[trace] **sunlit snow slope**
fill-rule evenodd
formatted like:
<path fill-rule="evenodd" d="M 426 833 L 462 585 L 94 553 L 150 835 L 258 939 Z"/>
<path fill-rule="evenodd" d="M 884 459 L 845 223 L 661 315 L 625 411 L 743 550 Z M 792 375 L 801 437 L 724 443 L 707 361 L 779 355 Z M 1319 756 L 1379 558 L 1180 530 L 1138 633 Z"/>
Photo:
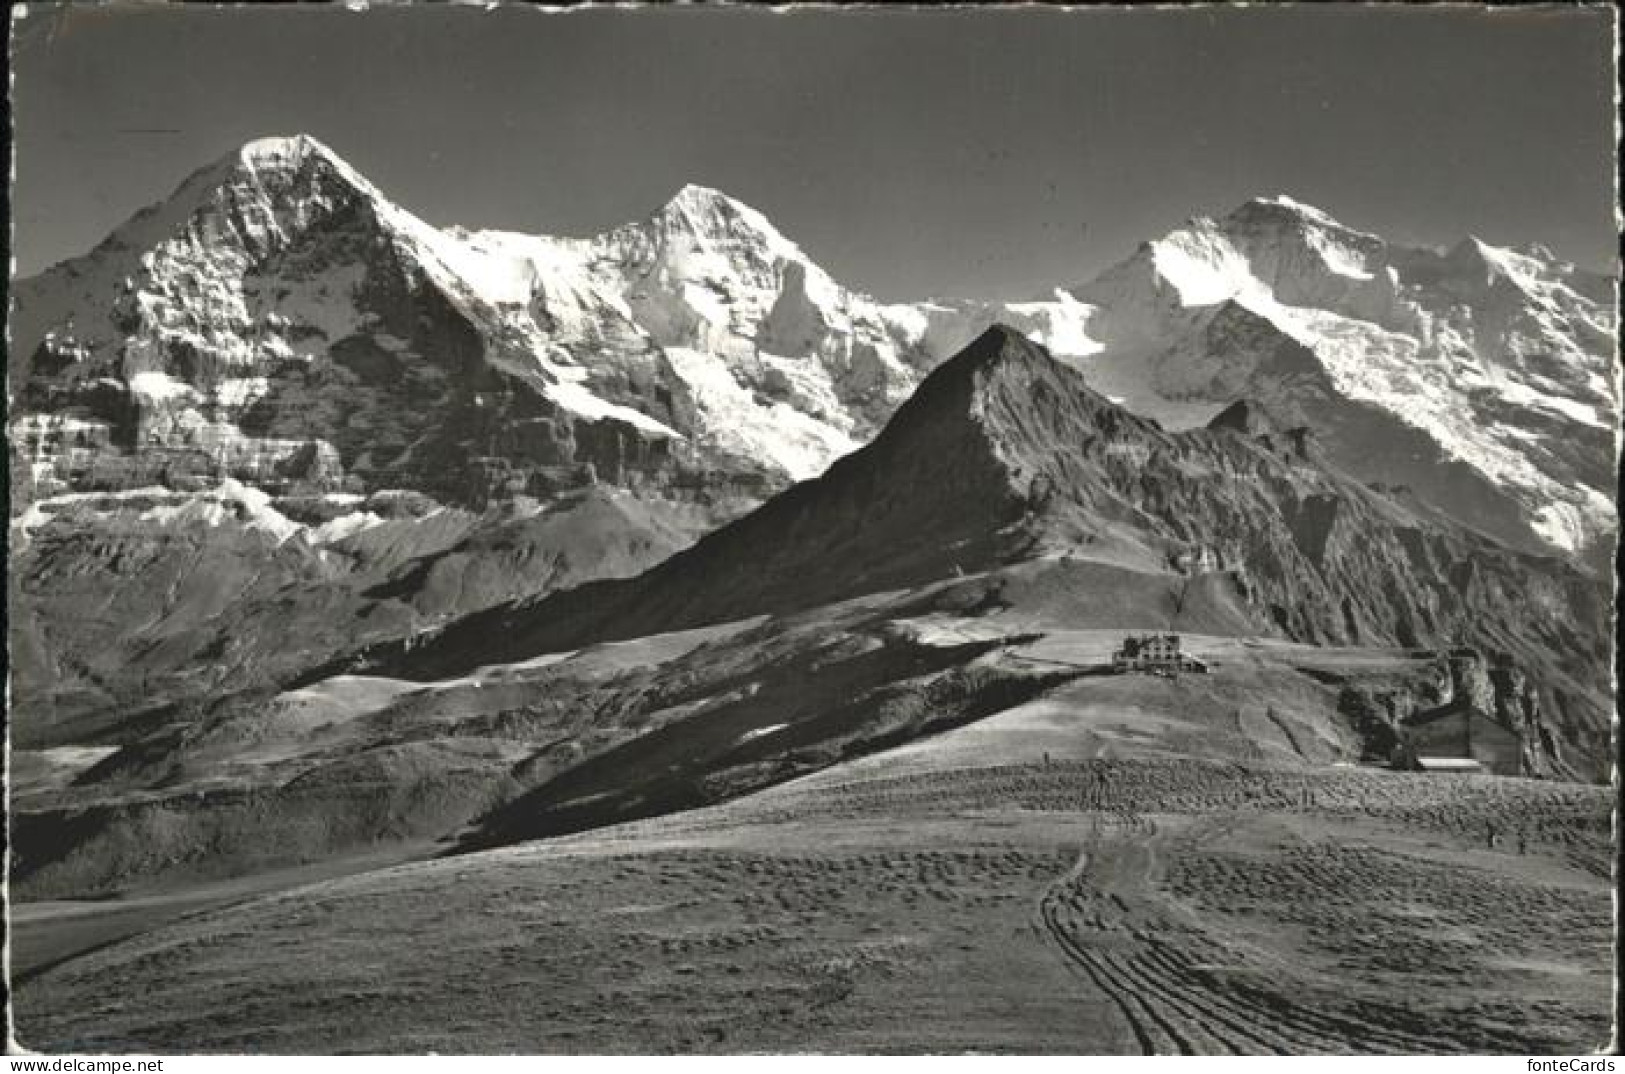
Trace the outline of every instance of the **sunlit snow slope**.
<path fill-rule="evenodd" d="M 1193 424 L 1234 398 L 1254 398 L 1286 421 L 1314 425 L 1333 460 L 1368 480 L 1404 485 L 1465 521 L 1512 541 L 1575 552 L 1611 543 L 1614 526 L 1613 481 L 1618 402 L 1614 348 L 1617 313 L 1612 282 L 1558 261 L 1544 250 L 1510 251 L 1469 238 L 1445 252 L 1399 246 L 1341 225 L 1319 210 L 1282 197 L 1250 201 L 1220 221 L 1197 218 L 1070 293 L 1095 309 L 1087 327 L 1096 351 L 1083 370 L 1099 388 L 1175 427 Z"/>

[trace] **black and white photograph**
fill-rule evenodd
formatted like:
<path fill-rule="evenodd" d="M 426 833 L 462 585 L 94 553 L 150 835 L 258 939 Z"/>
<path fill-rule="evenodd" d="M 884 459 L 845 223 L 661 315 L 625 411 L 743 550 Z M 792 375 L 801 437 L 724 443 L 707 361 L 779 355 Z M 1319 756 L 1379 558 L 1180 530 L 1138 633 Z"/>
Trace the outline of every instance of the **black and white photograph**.
<path fill-rule="evenodd" d="M 18 5 L 11 10 L 5 967 L 11 1056 L 1594 1056 L 1616 1046 L 1616 571 L 1620 413 L 1616 11 L 1612 5 L 1303 5 L 202 4 L 117 1 Z"/>

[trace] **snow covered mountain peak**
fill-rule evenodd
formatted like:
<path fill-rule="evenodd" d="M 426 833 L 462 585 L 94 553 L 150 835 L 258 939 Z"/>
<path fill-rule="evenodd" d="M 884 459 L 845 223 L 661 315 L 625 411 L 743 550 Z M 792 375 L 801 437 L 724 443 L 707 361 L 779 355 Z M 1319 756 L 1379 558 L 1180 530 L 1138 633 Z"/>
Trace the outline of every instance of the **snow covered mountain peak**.
<path fill-rule="evenodd" d="M 1534 249 L 1504 249 L 1470 236 L 1446 252 L 1397 245 L 1340 223 L 1322 211 L 1283 196 L 1252 199 L 1220 220 L 1195 219 L 1139 250 L 1072 294 L 1094 308 L 1088 334 L 1102 346 L 1082 369 L 1109 394 L 1175 428 L 1206 420 L 1214 408 L 1238 397 L 1256 398 L 1298 420 L 1326 427 L 1336 462 L 1367 479 L 1409 485 L 1469 523 L 1515 543 L 1594 552 L 1612 539 L 1612 434 L 1619 412 L 1612 336 L 1617 317 L 1609 284 Z"/>
<path fill-rule="evenodd" d="M 1236 208 L 1226 219 L 1231 221 L 1270 220 L 1281 222 L 1295 222 L 1301 225 L 1309 224 L 1347 231 L 1351 230 L 1323 210 L 1284 194 L 1253 197 Z"/>
<path fill-rule="evenodd" d="M 258 165 L 275 162 L 290 161 L 300 161 L 313 154 L 335 161 L 341 160 L 334 152 L 313 136 L 305 133 L 298 133 L 291 135 L 265 136 L 245 143 L 235 151 L 235 156 L 245 164 Z"/>
<path fill-rule="evenodd" d="M 1539 278 L 1568 266 L 1549 256 L 1543 257 L 1537 252 L 1521 252 L 1511 248 L 1493 245 L 1474 235 L 1468 235 L 1445 255 L 1445 263 L 1461 277 L 1462 282 L 1471 282 L 1483 287 L 1493 286 L 1497 280 L 1504 280 L 1526 291 L 1530 286 L 1538 287 Z"/>
<path fill-rule="evenodd" d="M 688 183 L 645 220 L 614 229 L 600 240 L 619 247 L 632 256 L 658 256 L 658 251 L 714 253 L 739 257 L 760 264 L 783 258 L 805 261 L 809 259 L 760 211 L 716 189 Z"/>
<path fill-rule="evenodd" d="M 233 320 L 245 324 L 270 310 L 249 310 L 241 289 L 259 268 L 314 235 L 320 246 L 338 230 L 333 223 L 363 215 L 398 214 L 365 178 L 314 139 L 304 135 L 252 141 L 189 175 L 169 197 L 136 213 L 86 256 L 56 266 L 40 276 L 18 283 L 17 312 L 12 324 L 12 371 L 15 383 L 25 377 L 38 349 L 48 336 L 55 356 L 46 361 L 81 380 L 114 371 L 126 376 L 161 371 L 162 365 L 149 350 L 130 345 L 133 338 L 151 332 L 171 340 L 222 333 Z M 343 244 L 329 253 L 334 261 L 351 257 L 354 251 Z"/>
<path fill-rule="evenodd" d="M 236 191 L 240 193 L 251 191 L 273 198 L 301 198 L 340 188 L 378 200 L 388 200 L 364 175 L 331 149 L 310 134 L 265 137 L 252 140 L 223 155 L 219 160 L 195 173 L 181 188 L 195 187 L 210 200 L 218 201 Z M 172 203 L 177 199 L 173 196 L 162 205 Z"/>
<path fill-rule="evenodd" d="M 372 200 L 383 202 L 388 200 L 363 174 L 329 147 L 309 134 L 260 138 L 244 144 L 233 156 L 238 167 L 252 181 L 268 192 L 275 191 L 296 196 L 302 192 L 301 180 L 309 184 L 340 184 Z"/>
<path fill-rule="evenodd" d="M 1283 195 L 1250 199 L 1218 220 L 1198 216 L 1159 239 L 1144 243 L 1132 256 L 1073 294 L 1108 311 L 1097 329 L 1118 341 L 1162 333 L 1161 322 L 1175 310 L 1201 308 L 1235 300 L 1250 308 L 1276 302 L 1317 306 L 1345 300 L 1354 292 L 1380 292 L 1385 281 L 1376 279 L 1385 263 L 1386 243 L 1378 237 L 1347 227 L 1323 211 Z"/>
<path fill-rule="evenodd" d="M 699 218 L 737 216 L 748 216 L 766 224 L 766 219 L 761 213 L 718 189 L 700 184 L 688 183 L 683 186 L 665 203 L 659 212 L 663 214 L 680 213 L 696 214 Z"/>

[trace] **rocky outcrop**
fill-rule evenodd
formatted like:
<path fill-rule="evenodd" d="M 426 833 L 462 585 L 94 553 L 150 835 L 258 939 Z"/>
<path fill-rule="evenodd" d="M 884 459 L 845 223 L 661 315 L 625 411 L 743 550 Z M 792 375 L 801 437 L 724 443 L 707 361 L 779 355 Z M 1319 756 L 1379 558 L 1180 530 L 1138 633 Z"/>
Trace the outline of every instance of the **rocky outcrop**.
<path fill-rule="evenodd" d="M 1239 399 L 1221 411 L 1208 422 L 1206 428 L 1213 430 L 1228 430 L 1242 433 L 1255 437 L 1266 436 L 1277 432 L 1279 427 L 1275 419 L 1260 405 L 1245 399 Z"/>
<path fill-rule="evenodd" d="M 1544 718 L 1538 687 L 1509 653 L 1485 653 L 1468 646 L 1439 651 L 1432 660 L 1419 663 L 1410 674 L 1396 677 L 1365 677 L 1342 684 L 1337 705 L 1360 736 L 1366 759 L 1383 761 L 1415 755 L 1420 748 L 1435 753 L 1475 754 L 1491 768 L 1507 774 L 1588 779 L 1600 774 L 1589 769 L 1598 756 L 1561 748 L 1561 732 Z M 1510 754 L 1496 747 L 1504 735 L 1516 746 Z"/>

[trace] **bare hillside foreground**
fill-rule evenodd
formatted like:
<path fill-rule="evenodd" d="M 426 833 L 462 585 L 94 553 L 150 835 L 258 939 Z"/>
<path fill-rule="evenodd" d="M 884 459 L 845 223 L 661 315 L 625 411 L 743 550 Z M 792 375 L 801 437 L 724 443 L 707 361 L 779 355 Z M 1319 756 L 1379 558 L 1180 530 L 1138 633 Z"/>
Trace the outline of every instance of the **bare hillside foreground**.
<path fill-rule="evenodd" d="M 307 883 L 298 873 L 263 873 L 260 885 L 200 884 L 177 920 L 161 895 L 18 908 L 16 949 L 46 963 L 21 978 L 15 1006 L 22 1040 L 36 1049 L 255 1052 L 617 1052 L 1552 1053 L 1585 1051 L 1604 1043 L 1609 1025 L 1611 916 L 1608 792 L 1600 787 L 1516 778 L 1387 772 L 1332 763 L 1347 733 L 1313 704 L 1317 680 L 1293 668 L 1356 670 L 1404 663 L 1404 654 L 1209 637 L 1190 641 L 1215 667 L 1209 676 L 1080 678 L 997 714 L 708 808 Z M 1060 631 L 976 658 L 1004 668 L 1089 664 L 1110 647 L 1111 631 Z M 914 631 L 939 647 L 1000 634 L 1006 621 L 935 616 Z M 68 957 L 42 949 L 70 913 L 75 936 L 114 942 Z M 614 645 L 548 665 L 617 664 Z M 1282 702 L 1268 709 L 1231 703 L 1237 691 Z"/>

